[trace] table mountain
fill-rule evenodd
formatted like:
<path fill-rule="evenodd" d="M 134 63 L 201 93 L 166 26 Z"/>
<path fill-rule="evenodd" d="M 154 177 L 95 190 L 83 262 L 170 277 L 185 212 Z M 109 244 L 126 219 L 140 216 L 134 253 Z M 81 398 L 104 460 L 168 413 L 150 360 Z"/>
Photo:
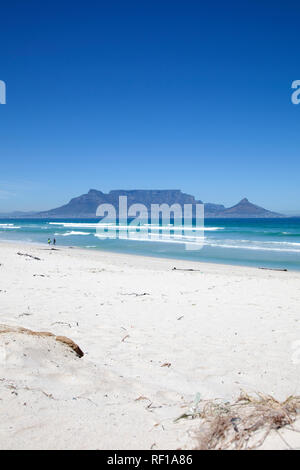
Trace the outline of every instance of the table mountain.
<path fill-rule="evenodd" d="M 96 213 L 97 208 L 100 204 L 107 203 L 113 204 L 117 209 L 119 196 L 127 196 L 128 200 L 128 206 L 137 203 L 144 204 L 149 211 L 151 204 L 161 204 L 165 203 L 171 205 L 176 203 L 181 205 L 201 203 L 201 201 L 196 200 L 194 196 L 184 193 L 180 190 L 113 190 L 108 193 L 103 193 L 102 191 L 91 189 L 88 193 L 71 199 L 69 203 L 55 209 L 38 213 L 36 217 L 53 218 L 94 218 Z M 282 215 L 265 209 L 249 202 L 246 197 L 237 204 L 232 207 L 228 208 L 221 204 L 205 203 L 205 216 L 208 218 L 216 217 L 221 218 L 250 218 L 255 217 L 260 218 L 283 217 Z"/>
<path fill-rule="evenodd" d="M 138 203 L 143 204 L 150 210 L 151 204 L 161 204 L 165 203 L 171 205 L 177 203 L 181 205 L 186 204 L 195 204 L 202 201 L 196 201 L 195 197 L 181 192 L 181 190 L 113 190 L 106 194 L 100 191 L 91 188 L 88 193 L 75 198 L 71 199 L 69 203 L 58 208 L 39 213 L 39 217 L 59 217 L 82 218 L 94 218 L 96 213 L 97 208 L 100 204 L 107 203 L 114 205 L 117 209 L 118 207 L 119 196 L 127 196 L 128 207 L 133 204 Z"/>

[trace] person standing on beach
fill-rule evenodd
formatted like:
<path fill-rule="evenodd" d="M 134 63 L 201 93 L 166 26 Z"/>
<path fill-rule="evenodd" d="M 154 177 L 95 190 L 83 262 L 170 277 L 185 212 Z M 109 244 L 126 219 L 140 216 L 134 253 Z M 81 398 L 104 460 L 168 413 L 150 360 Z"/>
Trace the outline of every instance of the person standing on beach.
<path fill-rule="evenodd" d="M 54 247 L 56 244 L 56 239 L 54 237 L 53 242 Z"/>
<path fill-rule="evenodd" d="M 51 239 L 49 238 L 48 238 L 48 243 L 49 247 L 51 243 Z"/>

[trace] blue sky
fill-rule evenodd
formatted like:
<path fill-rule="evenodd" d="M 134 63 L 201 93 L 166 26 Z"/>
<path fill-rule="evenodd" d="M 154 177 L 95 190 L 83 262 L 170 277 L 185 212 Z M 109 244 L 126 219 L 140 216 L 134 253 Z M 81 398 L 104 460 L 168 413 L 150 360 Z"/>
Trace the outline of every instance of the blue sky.
<path fill-rule="evenodd" d="M 0 105 L 0 211 L 42 209 L 53 208 L 92 188 L 108 191 L 112 189 L 179 188 L 205 201 L 232 205 L 245 196 L 254 202 L 274 210 L 300 210 L 299 160 L 300 138 L 300 107 L 291 103 L 291 82 L 300 78 L 299 41 L 300 3 L 295 1 L 271 1 L 255 0 L 238 2 L 158 1 L 37 2 L 28 0 L 1 3 L 1 47 L 0 78 L 7 84 L 7 105 Z"/>

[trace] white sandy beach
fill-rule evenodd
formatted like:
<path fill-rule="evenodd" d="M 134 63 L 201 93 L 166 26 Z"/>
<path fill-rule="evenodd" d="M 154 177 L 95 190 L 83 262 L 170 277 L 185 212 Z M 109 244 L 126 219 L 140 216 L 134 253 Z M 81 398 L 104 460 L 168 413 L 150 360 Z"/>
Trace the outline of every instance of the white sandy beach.
<path fill-rule="evenodd" d="M 300 273 L 263 270 L 252 268 L 189 262 L 57 247 L 55 251 L 43 246 L 8 243 L 0 243 L 0 324 L 10 327 L 21 327 L 36 331 L 44 331 L 72 339 L 85 353 L 81 359 L 65 344 L 55 341 L 55 337 L 40 337 L 12 331 L 0 334 L 0 449 L 164 449 L 193 448 L 196 444 L 194 433 L 197 428 L 197 420 L 174 420 L 190 408 L 197 392 L 203 400 L 218 398 L 232 402 L 242 391 L 267 393 L 282 401 L 290 395 L 300 395 L 300 331 L 299 327 Z M 280 434 L 275 432 L 265 441 L 264 448 L 300 448 L 300 434 L 283 429 Z M 16 254 L 19 252 L 36 256 L 40 260 Z M 194 273 L 178 269 L 195 268 Z"/>

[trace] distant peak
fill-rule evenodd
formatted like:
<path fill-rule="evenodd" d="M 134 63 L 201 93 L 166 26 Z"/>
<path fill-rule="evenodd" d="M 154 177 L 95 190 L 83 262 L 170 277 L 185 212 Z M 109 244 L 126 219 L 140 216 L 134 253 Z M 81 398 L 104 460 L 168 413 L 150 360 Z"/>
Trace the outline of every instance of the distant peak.
<path fill-rule="evenodd" d="M 98 193 L 102 191 L 100 191 L 95 189 L 90 189 L 88 192 L 88 194 L 94 193 Z"/>
<path fill-rule="evenodd" d="M 243 198 L 240 202 L 239 204 L 245 203 L 249 203 L 249 200 L 247 198 Z"/>

